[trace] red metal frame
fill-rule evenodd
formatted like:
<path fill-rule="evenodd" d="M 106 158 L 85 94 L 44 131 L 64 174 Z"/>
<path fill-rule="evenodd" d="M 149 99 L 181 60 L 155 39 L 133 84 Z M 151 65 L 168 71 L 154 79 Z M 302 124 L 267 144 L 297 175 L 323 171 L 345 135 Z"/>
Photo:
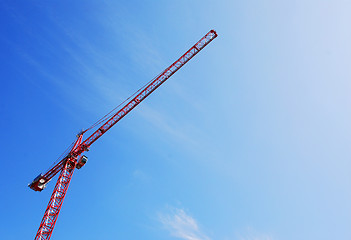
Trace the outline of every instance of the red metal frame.
<path fill-rule="evenodd" d="M 40 175 L 28 186 L 35 191 L 42 191 L 46 185 L 57 173 L 61 171 L 43 218 L 36 236 L 34 240 L 50 240 L 51 235 L 59 213 L 73 173 L 77 163 L 77 159 L 84 151 L 88 151 L 89 147 L 99 138 L 133 109 L 148 96 L 183 66 L 207 45 L 218 36 L 214 30 L 211 30 L 175 62 L 167 68 L 149 84 L 138 94 L 123 107 L 103 124 L 91 135 L 82 143 L 83 132 L 79 134 L 78 138 L 73 147 L 68 155 L 50 169 L 43 175 Z"/>
<path fill-rule="evenodd" d="M 108 120 L 97 130 L 81 143 L 73 153 L 76 157 L 85 151 L 87 151 L 92 144 L 114 125 L 126 115 L 155 90 L 170 77 L 183 66 L 200 51 L 214 39 L 217 37 L 217 33 L 213 30 L 211 30 L 183 55 L 171 65 L 167 68 L 157 77 L 149 84 L 136 96 L 131 100 L 122 108 Z M 39 182 L 45 186 L 64 166 L 64 160 L 61 160 L 36 181 L 31 183 L 29 186 L 32 189 L 36 191 L 42 191 L 43 189 L 38 186 Z"/>

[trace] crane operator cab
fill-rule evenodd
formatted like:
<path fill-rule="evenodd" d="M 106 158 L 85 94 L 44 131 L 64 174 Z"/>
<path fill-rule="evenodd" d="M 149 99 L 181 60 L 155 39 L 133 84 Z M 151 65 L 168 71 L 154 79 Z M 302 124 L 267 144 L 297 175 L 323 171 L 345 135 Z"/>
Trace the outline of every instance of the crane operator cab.
<path fill-rule="evenodd" d="M 50 181 L 46 181 L 48 180 L 41 174 L 40 174 L 29 184 L 27 185 L 32 189 L 36 191 L 42 191 L 46 186 L 46 184 Z"/>
<path fill-rule="evenodd" d="M 88 159 L 85 155 L 82 155 L 79 159 L 77 163 L 76 168 L 79 169 L 85 165 Z"/>

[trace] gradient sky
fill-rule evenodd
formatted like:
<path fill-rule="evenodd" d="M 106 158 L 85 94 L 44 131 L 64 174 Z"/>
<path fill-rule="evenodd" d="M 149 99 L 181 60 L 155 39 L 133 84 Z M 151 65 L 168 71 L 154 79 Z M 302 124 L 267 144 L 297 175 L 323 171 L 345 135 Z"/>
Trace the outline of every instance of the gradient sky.
<path fill-rule="evenodd" d="M 53 189 L 56 178 L 40 193 L 30 190 L 26 185 L 41 172 L 45 172 L 73 140 L 80 129 L 88 127 L 168 66 L 211 29 L 215 29 L 219 36 L 199 54 L 92 146 L 87 165 L 75 172 L 51 239 L 77 240 L 158 239 L 205 240 L 351 240 L 351 234 L 351 112 L 350 108 L 351 72 L 351 0 L 229 1 L 190 0 L 168 1 L 38 1 L 2 0 L 0 4 L 0 68 L 1 72 L 0 107 L 2 131 L 0 138 L 1 159 L 0 238 L 6 240 L 33 239 L 38 228 Z"/>

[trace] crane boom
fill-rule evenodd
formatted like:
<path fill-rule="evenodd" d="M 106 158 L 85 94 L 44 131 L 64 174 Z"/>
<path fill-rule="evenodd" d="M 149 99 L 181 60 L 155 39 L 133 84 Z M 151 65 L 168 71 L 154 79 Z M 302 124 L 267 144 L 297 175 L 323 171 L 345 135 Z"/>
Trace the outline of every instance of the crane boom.
<path fill-rule="evenodd" d="M 80 156 L 83 152 L 88 151 L 90 146 L 113 126 L 119 121 L 140 103 L 184 65 L 214 39 L 217 37 L 217 33 L 212 29 L 184 54 L 153 80 L 132 99 L 104 123 L 93 133 L 83 141 L 83 135 L 86 131 L 81 132 L 67 155 L 56 164 L 48 170 L 45 174 L 41 174 L 35 178 L 29 186 L 32 189 L 36 191 L 41 191 L 45 188 L 47 183 L 58 173 L 61 172 L 54 189 L 37 233 L 35 240 L 49 240 L 50 238 L 64 199 L 66 193 L 75 168 L 82 168 L 80 167 L 86 163 L 86 156 Z"/>
<path fill-rule="evenodd" d="M 183 55 L 167 68 L 157 77 L 149 84 L 137 95 L 93 133 L 76 148 L 74 152 L 70 153 L 76 157 L 85 151 L 98 139 L 113 126 L 133 109 L 149 95 L 184 65 L 208 44 L 215 38 L 217 37 L 217 33 L 213 30 L 211 30 L 203 37 Z M 41 174 L 28 186 L 32 189 L 36 191 L 41 191 L 45 188 L 47 183 L 59 172 L 61 171 L 64 166 L 65 162 L 65 158 L 64 158 L 47 171 L 44 175 Z"/>
<path fill-rule="evenodd" d="M 120 110 L 107 121 L 97 130 L 81 144 L 80 148 L 78 151 L 79 154 L 89 147 L 89 146 L 99 138 L 114 125 L 126 115 L 156 89 L 184 65 L 200 51 L 217 36 L 216 32 L 213 30 L 211 30 L 183 55 L 171 65 L 167 68 L 147 86 L 136 96 L 130 101 Z"/>

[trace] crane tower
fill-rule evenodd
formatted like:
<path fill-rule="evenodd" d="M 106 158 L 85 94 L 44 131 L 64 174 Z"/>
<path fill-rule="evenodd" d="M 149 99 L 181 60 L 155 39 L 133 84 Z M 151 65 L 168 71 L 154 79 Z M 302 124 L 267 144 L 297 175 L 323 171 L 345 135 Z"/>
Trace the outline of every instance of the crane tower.
<path fill-rule="evenodd" d="M 104 117 L 91 127 L 79 133 L 75 142 L 70 147 L 65 155 L 56 164 L 43 174 L 39 174 L 28 186 L 35 191 L 41 191 L 45 188 L 47 184 L 56 174 L 60 173 L 36 235 L 35 240 L 49 240 L 52 233 L 58 216 L 75 168 L 80 169 L 87 161 L 87 157 L 82 155 L 85 151 L 89 151 L 90 146 L 113 126 L 146 98 L 163 83 L 213 40 L 217 37 L 217 33 L 212 29 L 184 54 L 155 78 L 148 83 L 144 88 L 137 92 L 134 97 L 115 113 Z M 98 127 L 99 128 L 83 141 L 83 134 L 94 127 Z"/>

